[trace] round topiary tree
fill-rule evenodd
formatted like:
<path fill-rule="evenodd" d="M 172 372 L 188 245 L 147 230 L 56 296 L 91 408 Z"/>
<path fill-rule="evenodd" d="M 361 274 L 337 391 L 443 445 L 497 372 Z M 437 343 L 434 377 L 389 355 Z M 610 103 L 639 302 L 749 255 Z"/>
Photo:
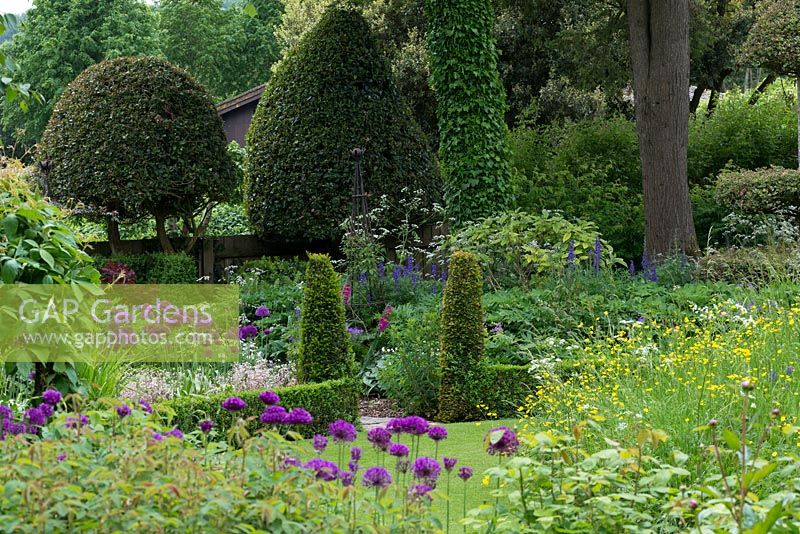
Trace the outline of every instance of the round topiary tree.
<path fill-rule="evenodd" d="M 342 233 L 340 226 L 350 210 L 354 164 L 350 156 L 352 148 L 364 146 L 367 150 L 362 161 L 366 190 L 373 196 L 387 194 L 392 205 L 401 206 L 405 188 L 420 189 L 435 200 L 437 188 L 433 158 L 424 135 L 397 92 L 388 63 L 382 56 L 363 16 L 355 11 L 332 7 L 313 29 L 307 32 L 277 68 L 262 96 L 247 136 L 248 156 L 245 167 L 245 201 L 251 223 L 264 238 L 308 240 L 338 238 Z"/>
<path fill-rule="evenodd" d="M 221 121 L 207 92 L 185 72 L 163 60 L 150 57 L 125 57 L 102 62 L 86 69 L 69 85 L 56 105 L 40 145 L 42 159 L 53 163 L 48 179 L 51 196 L 62 201 L 76 201 L 86 205 L 96 214 L 103 214 L 109 219 L 109 239 L 114 249 L 119 247 L 117 220 L 135 220 L 149 214 L 155 218 L 158 234 L 165 252 L 174 251 L 164 228 L 165 219 L 174 216 L 181 217 L 193 236 L 187 245 L 188 249 L 202 232 L 214 205 L 227 198 L 237 187 L 234 165 L 226 151 L 226 140 Z M 200 225 L 194 223 L 200 209 L 206 210 Z"/>
<path fill-rule="evenodd" d="M 303 382 L 322 382 L 328 380 L 353 377 L 355 361 L 345 320 L 345 313 L 338 276 L 334 270 L 328 256 L 323 254 L 309 254 L 302 305 L 300 346 L 297 367 L 298 381 Z"/>
<path fill-rule="evenodd" d="M 469 420 L 479 417 L 474 396 L 475 387 L 481 371 L 481 364 L 484 354 L 486 333 L 481 302 L 483 283 L 479 260 L 473 253 L 457 251 L 451 255 L 449 265 L 449 275 L 442 298 L 440 366 L 441 370 L 441 380 L 439 394 L 439 410 L 438 421 L 449 422 Z"/>

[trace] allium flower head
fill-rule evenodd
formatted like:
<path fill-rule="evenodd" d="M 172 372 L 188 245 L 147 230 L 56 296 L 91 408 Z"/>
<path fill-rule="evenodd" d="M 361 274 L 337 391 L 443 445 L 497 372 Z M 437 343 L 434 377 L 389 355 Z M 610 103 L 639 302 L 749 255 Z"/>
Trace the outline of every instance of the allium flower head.
<path fill-rule="evenodd" d="M 346 421 L 339 419 L 329 424 L 328 431 L 335 442 L 351 442 L 356 439 L 357 433 L 354 426 Z"/>
<path fill-rule="evenodd" d="M 440 441 L 446 439 L 448 435 L 447 431 L 444 427 L 440 426 L 432 426 L 428 431 L 428 437 L 434 441 Z"/>
<path fill-rule="evenodd" d="M 378 466 L 374 466 L 367 469 L 364 473 L 362 480 L 364 486 L 370 488 L 385 488 L 393 482 L 390 473 L 385 468 Z"/>
<path fill-rule="evenodd" d="M 316 478 L 327 481 L 335 480 L 338 476 L 339 470 L 338 466 L 333 462 L 320 458 L 315 458 L 310 460 L 305 464 L 305 468 L 314 471 Z"/>
<path fill-rule="evenodd" d="M 391 443 L 388 450 L 391 456 L 400 457 L 407 457 L 409 453 L 409 447 L 401 443 Z"/>
<path fill-rule="evenodd" d="M 146 413 L 151 414 L 153 413 L 153 409 L 151 405 L 148 401 L 142 399 L 138 402 L 142 410 Z"/>
<path fill-rule="evenodd" d="M 348 470 L 353 473 L 357 473 L 359 469 L 359 465 L 358 461 L 354 460 L 351 460 L 348 464 Z"/>
<path fill-rule="evenodd" d="M 253 338 L 257 336 L 259 332 L 257 326 L 253 325 L 247 325 L 239 328 L 239 336 L 240 340 L 245 340 L 251 338 Z"/>
<path fill-rule="evenodd" d="M 313 418 L 309 412 L 303 408 L 293 408 L 288 414 L 285 419 L 284 423 L 288 425 L 308 425 L 313 423 Z"/>
<path fill-rule="evenodd" d="M 408 495 L 412 501 L 419 501 L 423 500 L 430 501 L 431 499 L 430 493 L 433 489 L 432 487 L 423 483 L 414 484 L 409 490 Z"/>
<path fill-rule="evenodd" d="M 46 414 L 38 407 L 34 408 L 27 409 L 24 415 L 24 420 L 31 425 L 36 426 L 42 426 L 46 424 L 47 418 Z"/>
<path fill-rule="evenodd" d="M 457 458 L 443 457 L 443 463 L 445 468 L 449 473 L 454 468 L 457 462 Z"/>
<path fill-rule="evenodd" d="M 46 403 L 41 403 L 38 407 L 38 408 L 45 418 L 46 419 L 52 416 L 54 412 L 54 410 L 52 406 Z"/>
<path fill-rule="evenodd" d="M 393 434 L 406 433 L 419 436 L 426 433 L 428 429 L 429 423 L 424 418 L 417 416 L 407 416 L 407 417 L 391 419 L 387 424 L 387 429 Z"/>
<path fill-rule="evenodd" d="M 358 461 L 361 459 L 362 453 L 362 449 L 358 447 L 352 447 L 350 452 L 350 456 L 353 461 Z"/>
<path fill-rule="evenodd" d="M 287 456 L 281 460 L 281 469 L 287 469 L 290 467 L 302 467 L 302 462 L 295 457 L 291 456 Z"/>
<path fill-rule="evenodd" d="M 412 470 L 415 478 L 423 479 L 431 482 L 435 482 L 439 475 L 441 470 L 440 464 L 436 459 L 429 457 L 421 456 L 415 460 Z"/>
<path fill-rule="evenodd" d="M 312 443 L 314 450 L 319 453 L 323 452 L 327 446 L 328 440 L 324 435 L 315 434 L 313 438 Z"/>
<path fill-rule="evenodd" d="M 213 421 L 208 419 L 207 419 L 200 421 L 199 426 L 200 430 L 204 433 L 209 433 L 213 427 Z"/>
<path fill-rule="evenodd" d="M 131 411 L 130 407 L 125 404 L 123 404 L 116 407 L 116 411 L 118 415 L 121 419 L 129 415 L 130 415 Z"/>
<path fill-rule="evenodd" d="M 349 471 L 341 471 L 339 474 L 339 478 L 343 486 L 346 487 L 352 486 L 353 482 L 353 473 Z"/>
<path fill-rule="evenodd" d="M 161 442 L 162 441 L 164 436 L 160 433 L 156 432 L 154 432 L 150 438 L 157 442 Z"/>
<path fill-rule="evenodd" d="M 472 467 L 466 466 L 462 466 L 459 471 L 458 475 L 462 480 L 466 481 L 471 478 L 473 474 L 473 470 Z"/>
<path fill-rule="evenodd" d="M 279 395 L 272 391 L 267 390 L 260 393 L 258 398 L 266 405 L 275 405 L 279 403 L 280 399 Z"/>
<path fill-rule="evenodd" d="M 81 427 L 89 425 L 89 417 L 85 415 L 81 415 L 77 418 L 70 416 L 67 417 L 65 423 L 65 427 L 70 428 L 76 428 L 80 425 Z"/>
<path fill-rule="evenodd" d="M 239 411 L 247 407 L 247 403 L 239 397 L 230 397 L 221 402 L 222 408 L 230 412 L 234 412 Z"/>
<path fill-rule="evenodd" d="M 256 317 L 262 318 L 267 317 L 269 317 L 271 313 L 270 309 L 263 305 L 261 305 L 256 308 L 255 313 Z"/>
<path fill-rule="evenodd" d="M 367 435 L 367 439 L 374 447 L 383 451 L 386 451 L 391 441 L 391 433 L 383 427 L 377 427 L 368 431 Z"/>
<path fill-rule="evenodd" d="M 178 427 L 174 427 L 172 430 L 165 434 L 168 435 L 166 436 L 173 437 L 178 439 L 182 439 L 184 438 L 184 434 L 180 430 Z"/>
<path fill-rule="evenodd" d="M 264 424 L 270 424 L 274 425 L 285 424 L 288 414 L 285 408 L 277 405 L 268 406 L 260 416 L 260 422 Z"/>
<path fill-rule="evenodd" d="M 513 454 L 517 449 L 519 445 L 519 441 L 514 431 L 505 426 L 500 426 L 492 429 L 486 436 L 484 442 L 488 453 L 492 455 L 497 454 L 507 456 Z"/>
<path fill-rule="evenodd" d="M 47 389 L 42 396 L 43 401 L 47 404 L 51 405 L 56 405 L 61 401 L 62 397 L 61 393 L 57 390 L 53 389 Z"/>

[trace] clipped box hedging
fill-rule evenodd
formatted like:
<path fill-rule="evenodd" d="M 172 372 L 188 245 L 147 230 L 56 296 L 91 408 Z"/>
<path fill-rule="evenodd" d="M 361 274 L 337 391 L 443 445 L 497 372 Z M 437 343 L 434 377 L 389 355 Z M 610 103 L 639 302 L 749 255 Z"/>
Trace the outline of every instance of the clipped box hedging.
<path fill-rule="evenodd" d="M 485 364 L 483 368 L 483 372 L 479 380 L 473 385 L 476 393 L 476 403 L 481 405 L 483 409 L 499 418 L 516 416 L 518 407 L 524 405 L 527 398 L 536 393 L 537 380 L 530 373 L 530 366 L 524 365 L 494 364 Z"/>
<path fill-rule="evenodd" d="M 721 173 L 716 184 L 716 198 L 719 204 L 732 211 L 751 214 L 770 213 L 786 213 L 791 208 L 797 208 L 800 204 L 800 170 L 777 167 L 774 166 L 757 170 L 728 170 Z"/>
<path fill-rule="evenodd" d="M 259 422 L 259 417 L 266 407 L 258 397 L 262 390 L 254 390 L 204 396 L 185 396 L 159 403 L 157 407 L 161 413 L 170 410 L 174 412 L 173 423 L 185 432 L 194 430 L 202 419 L 210 419 L 214 421 L 214 428 L 219 432 L 224 432 L 239 418 L 247 419 L 247 428 L 251 433 L 265 427 Z M 351 379 L 342 379 L 310 384 L 303 384 L 274 390 L 281 398 L 280 404 L 288 410 L 295 407 L 302 407 L 308 410 L 314 418 L 314 423 L 309 426 L 297 426 L 292 429 L 306 436 L 326 432 L 328 424 L 337 419 L 343 419 L 355 424 L 358 420 L 359 385 Z M 222 401 L 231 396 L 236 396 L 247 402 L 247 409 L 233 413 L 228 412 L 221 407 Z"/>
<path fill-rule="evenodd" d="M 154 253 L 150 254 L 120 254 L 109 257 L 103 256 L 96 256 L 93 263 L 97 269 L 101 269 L 109 260 L 127 265 L 136 273 L 135 282 L 139 284 L 192 284 L 197 283 L 198 275 L 197 264 L 194 257 L 181 253 L 175 254 Z"/>

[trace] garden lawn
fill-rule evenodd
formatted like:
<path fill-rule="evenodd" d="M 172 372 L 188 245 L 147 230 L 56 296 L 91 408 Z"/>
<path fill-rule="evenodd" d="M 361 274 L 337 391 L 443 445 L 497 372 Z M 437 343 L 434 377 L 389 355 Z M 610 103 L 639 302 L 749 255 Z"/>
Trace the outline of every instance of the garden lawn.
<path fill-rule="evenodd" d="M 438 456 L 440 464 L 443 456 L 453 457 L 459 460 L 451 474 L 450 489 L 450 529 L 456 533 L 464 529 L 458 524 L 463 515 L 463 503 L 465 490 L 467 511 L 478 506 L 491 498 L 490 494 L 491 488 L 482 485 L 483 474 L 486 469 L 497 465 L 498 457 L 489 455 L 482 444 L 487 433 L 496 426 L 503 425 L 513 429 L 518 423 L 516 419 L 503 419 L 442 425 L 448 429 L 448 438 L 439 443 Z M 357 446 L 363 450 L 357 481 L 361 485 L 361 476 L 366 468 L 377 465 L 378 455 L 366 438 L 367 432 L 362 430 L 354 442 L 345 449 L 345 465 L 349 457 L 349 446 Z M 445 501 L 447 477 L 443 467 L 442 473 L 433 502 L 433 510 L 445 523 L 446 509 Z M 435 444 L 426 435 L 420 441 L 419 456 L 434 456 Z M 322 456 L 326 459 L 338 462 L 338 447 L 331 439 Z M 474 475 L 466 484 L 456 476 L 459 468 L 465 465 L 473 467 Z M 387 457 L 386 466 L 395 477 L 395 457 Z M 410 436 L 404 434 L 400 441 L 410 446 Z"/>

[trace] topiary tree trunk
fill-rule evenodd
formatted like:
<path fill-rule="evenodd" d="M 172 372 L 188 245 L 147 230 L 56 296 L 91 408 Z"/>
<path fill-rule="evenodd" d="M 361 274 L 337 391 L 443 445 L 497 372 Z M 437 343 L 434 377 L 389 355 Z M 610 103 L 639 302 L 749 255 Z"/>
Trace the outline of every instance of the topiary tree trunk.
<path fill-rule="evenodd" d="M 441 322 L 441 347 L 440 356 L 441 382 L 439 394 L 439 412 L 438 419 L 443 422 L 449 422 L 476 419 L 480 415 L 476 406 L 478 399 L 474 398 L 472 385 L 477 382 L 484 353 L 485 335 L 484 321 L 481 300 L 483 285 L 482 273 L 476 256 L 467 252 L 457 251 L 450 257 L 449 276 L 443 295 Z"/>
<path fill-rule="evenodd" d="M 352 377 L 355 369 L 354 357 L 345 321 L 345 312 L 338 275 L 334 271 L 329 257 L 324 254 L 309 254 L 309 261 L 307 266 L 301 320 L 301 336 L 297 370 L 299 382 L 315 382 Z"/>

